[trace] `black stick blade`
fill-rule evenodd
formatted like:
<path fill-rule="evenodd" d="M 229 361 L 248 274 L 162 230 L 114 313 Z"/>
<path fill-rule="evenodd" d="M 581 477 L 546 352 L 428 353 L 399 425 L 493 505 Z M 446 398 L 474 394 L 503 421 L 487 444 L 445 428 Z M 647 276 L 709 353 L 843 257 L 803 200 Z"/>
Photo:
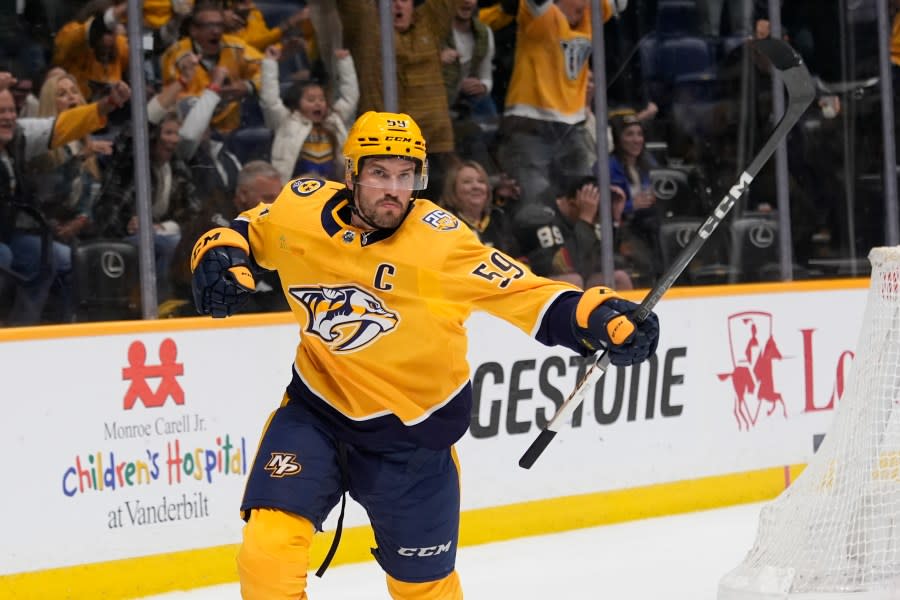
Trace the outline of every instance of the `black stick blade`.
<path fill-rule="evenodd" d="M 537 459 L 542 453 L 554 438 L 557 432 L 549 429 L 544 429 L 537 437 L 522 456 L 519 461 L 519 466 L 524 469 L 530 469 Z"/>
<path fill-rule="evenodd" d="M 774 67 L 780 71 L 784 71 L 803 63 L 800 55 L 785 41 L 773 38 L 766 38 L 752 41 L 751 44 L 753 48 L 767 57 L 772 63 Z"/>

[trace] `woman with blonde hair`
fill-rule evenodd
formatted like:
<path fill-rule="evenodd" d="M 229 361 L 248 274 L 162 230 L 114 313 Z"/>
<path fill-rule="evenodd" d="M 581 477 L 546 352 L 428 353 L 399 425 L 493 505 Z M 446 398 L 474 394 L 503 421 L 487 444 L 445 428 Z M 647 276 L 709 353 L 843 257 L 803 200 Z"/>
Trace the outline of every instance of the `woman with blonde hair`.
<path fill-rule="evenodd" d="M 482 164 L 472 160 L 464 160 L 451 164 L 447 171 L 440 203 L 466 223 L 484 244 L 496 248 L 513 256 L 517 256 L 519 251 L 510 219 L 502 209 L 494 204 L 488 175 Z"/>
<path fill-rule="evenodd" d="M 49 260 L 52 267 L 51 276 L 38 276 L 29 284 L 30 291 L 17 296 L 16 305 L 24 308 L 13 310 L 17 315 L 12 321 L 31 324 L 40 319 L 48 296 L 52 295 L 57 298 L 58 320 L 66 322 L 73 318 L 72 273 L 72 251 L 70 245 L 90 223 L 91 204 L 99 191 L 100 174 L 94 153 L 102 147 L 85 138 L 47 150 L 26 162 L 24 173 L 30 203 L 42 213 L 53 235 Z M 75 79 L 70 75 L 62 74 L 45 80 L 40 92 L 37 118 L 55 118 L 65 111 L 86 104 Z M 13 252 L 29 265 L 25 270 L 29 272 L 36 271 L 43 258 L 40 251 L 43 226 L 26 213 L 18 213 L 15 224 L 16 234 L 13 239 Z M 108 100 L 101 114 L 108 114 L 113 105 Z"/>
<path fill-rule="evenodd" d="M 76 239 L 89 224 L 92 205 L 98 193 L 101 175 L 97 154 L 111 154 L 111 142 L 91 139 L 87 137 L 66 144 L 34 159 L 27 166 L 38 205 L 54 229 L 54 235 L 60 241 L 68 243 Z M 39 92 L 38 117 L 57 117 L 60 112 L 86 104 L 75 79 L 71 74 L 63 73 L 45 80 Z"/>

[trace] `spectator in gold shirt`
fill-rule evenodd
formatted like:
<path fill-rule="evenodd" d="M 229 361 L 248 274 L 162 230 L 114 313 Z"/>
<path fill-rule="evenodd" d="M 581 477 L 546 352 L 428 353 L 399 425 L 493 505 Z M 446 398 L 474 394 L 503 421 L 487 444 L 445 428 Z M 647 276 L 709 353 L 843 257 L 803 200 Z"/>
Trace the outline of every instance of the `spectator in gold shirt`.
<path fill-rule="evenodd" d="M 84 98 L 90 102 L 108 94 L 112 85 L 126 79 L 128 64 L 128 44 L 126 36 L 120 32 L 120 25 L 126 18 L 127 6 L 123 1 L 115 4 L 108 1 L 88 3 L 75 20 L 64 25 L 55 36 L 53 62 L 75 77 Z"/>
<path fill-rule="evenodd" d="M 262 52 L 269 46 L 283 41 L 290 31 L 295 30 L 302 31 L 303 35 L 311 40 L 315 37 L 309 19 L 309 8 L 300 9 L 275 26 L 270 28 L 266 22 L 265 17 L 252 0 L 234 0 L 226 12 L 226 23 L 227 31 L 240 38 L 253 47 Z"/>
<path fill-rule="evenodd" d="M 214 3 L 197 3 L 192 14 L 189 29 L 189 36 L 181 39 L 164 53 L 161 62 L 163 83 L 167 84 L 181 79 L 186 83 L 179 97 L 200 96 L 207 87 L 217 93 L 221 99 L 212 120 L 212 128 L 224 133 L 231 132 L 240 125 L 240 104 L 244 98 L 256 95 L 260 87 L 260 66 L 262 55 L 256 50 L 238 37 L 225 34 L 225 12 Z M 221 86 L 213 81 L 211 73 L 218 67 L 228 70 L 228 77 Z M 192 74 L 184 73 L 185 69 L 196 69 Z"/>

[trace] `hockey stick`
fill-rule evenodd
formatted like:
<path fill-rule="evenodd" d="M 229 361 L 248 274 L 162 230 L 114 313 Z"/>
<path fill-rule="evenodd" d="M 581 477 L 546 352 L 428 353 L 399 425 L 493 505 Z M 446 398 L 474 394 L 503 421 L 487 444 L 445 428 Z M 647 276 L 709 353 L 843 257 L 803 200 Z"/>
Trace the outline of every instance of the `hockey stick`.
<path fill-rule="evenodd" d="M 769 60 L 782 79 L 788 94 L 787 109 L 767 141 L 728 192 L 668 268 L 631 316 L 634 321 L 642 322 L 691 261 L 705 242 L 726 216 L 738 199 L 744 194 L 755 177 L 808 107 L 815 95 L 812 79 L 800 56 L 786 42 L 771 38 L 749 42 L 750 46 Z M 596 359 L 545 427 L 519 460 L 519 466 L 529 470 L 556 435 L 564 422 L 568 419 L 581 403 L 586 392 L 606 371 L 610 363 L 608 354 L 605 350 Z"/>

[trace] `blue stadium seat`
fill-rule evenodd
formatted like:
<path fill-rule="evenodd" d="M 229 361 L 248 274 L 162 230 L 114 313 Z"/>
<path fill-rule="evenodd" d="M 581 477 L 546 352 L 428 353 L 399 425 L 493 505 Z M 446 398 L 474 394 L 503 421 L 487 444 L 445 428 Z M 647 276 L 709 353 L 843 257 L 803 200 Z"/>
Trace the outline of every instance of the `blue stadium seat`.
<path fill-rule="evenodd" d="M 668 0 L 660 1 L 657 9 L 656 32 L 658 37 L 679 36 L 695 36 L 700 34 L 699 25 L 699 18 L 695 0 Z"/>
<path fill-rule="evenodd" d="M 715 59 L 709 44 L 705 39 L 696 37 L 679 37 L 660 40 L 657 49 L 657 61 L 659 72 L 672 82 L 685 75 L 709 71 L 715 64 Z"/>
<path fill-rule="evenodd" d="M 646 89 L 647 96 L 658 104 L 662 112 L 667 112 L 673 101 L 673 87 L 676 81 L 687 76 L 713 73 L 715 66 L 715 55 L 710 44 L 706 39 L 697 37 L 662 37 L 648 36 L 640 42 L 638 53 L 641 67 L 641 77 Z"/>
<path fill-rule="evenodd" d="M 715 125 L 714 112 L 720 109 L 721 91 L 721 82 L 709 71 L 678 76 L 672 85 L 672 114 L 675 120 L 674 126 L 687 135 L 700 139 L 705 138 L 713 134 Z"/>
<path fill-rule="evenodd" d="M 271 148 L 274 135 L 271 130 L 263 126 L 238 129 L 231 133 L 226 140 L 226 148 L 235 154 L 242 164 L 254 160 L 269 160 L 271 153 Z"/>
<path fill-rule="evenodd" d="M 723 37 L 721 40 L 721 53 L 723 57 L 729 54 L 744 45 L 747 41 L 747 37 L 736 35 L 738 36 L 733 36 Z"/>
<path fill-rule="evenodd" d="M 256 97 L 246 97 L 241 103 L 241 118 L 240 125 L 242 128 L 263 126 L 264 119 L 261 107 L 259 101 Z"/>
<path fill-rule="evenodd" d="M 660 41 L 654 36 L 650 35 L 642 39 L 639 43 L 638 55 L 640 63 L 641 79 L 646 96 L 658 104 L 662 109 L 668 106 L 670 93 L 666 81 L 666 75 L 660 68 L 660 63 L 658 49 Z"/>
<path fill-rule="evenodd" d="M 656 80 L 659 76 L 659 70 L 657 58 L 657 47 L 658 43 L 656 38 L 652 36 L 647 36 L 639 42 L 638 56 L 640 63 L 641 76 L 643 80 Z"/>
<path fill-rule="evenodd" d="M 722 97 L 721 88 L 721 82 L 711 70 L 704 70 L 698 72 L 681 75 L 675 78 L 674 85 L 675 101 L 679 101 L 678 95 L 682 96 L 681 101 L 706 103 L 719 101 Z"/>

